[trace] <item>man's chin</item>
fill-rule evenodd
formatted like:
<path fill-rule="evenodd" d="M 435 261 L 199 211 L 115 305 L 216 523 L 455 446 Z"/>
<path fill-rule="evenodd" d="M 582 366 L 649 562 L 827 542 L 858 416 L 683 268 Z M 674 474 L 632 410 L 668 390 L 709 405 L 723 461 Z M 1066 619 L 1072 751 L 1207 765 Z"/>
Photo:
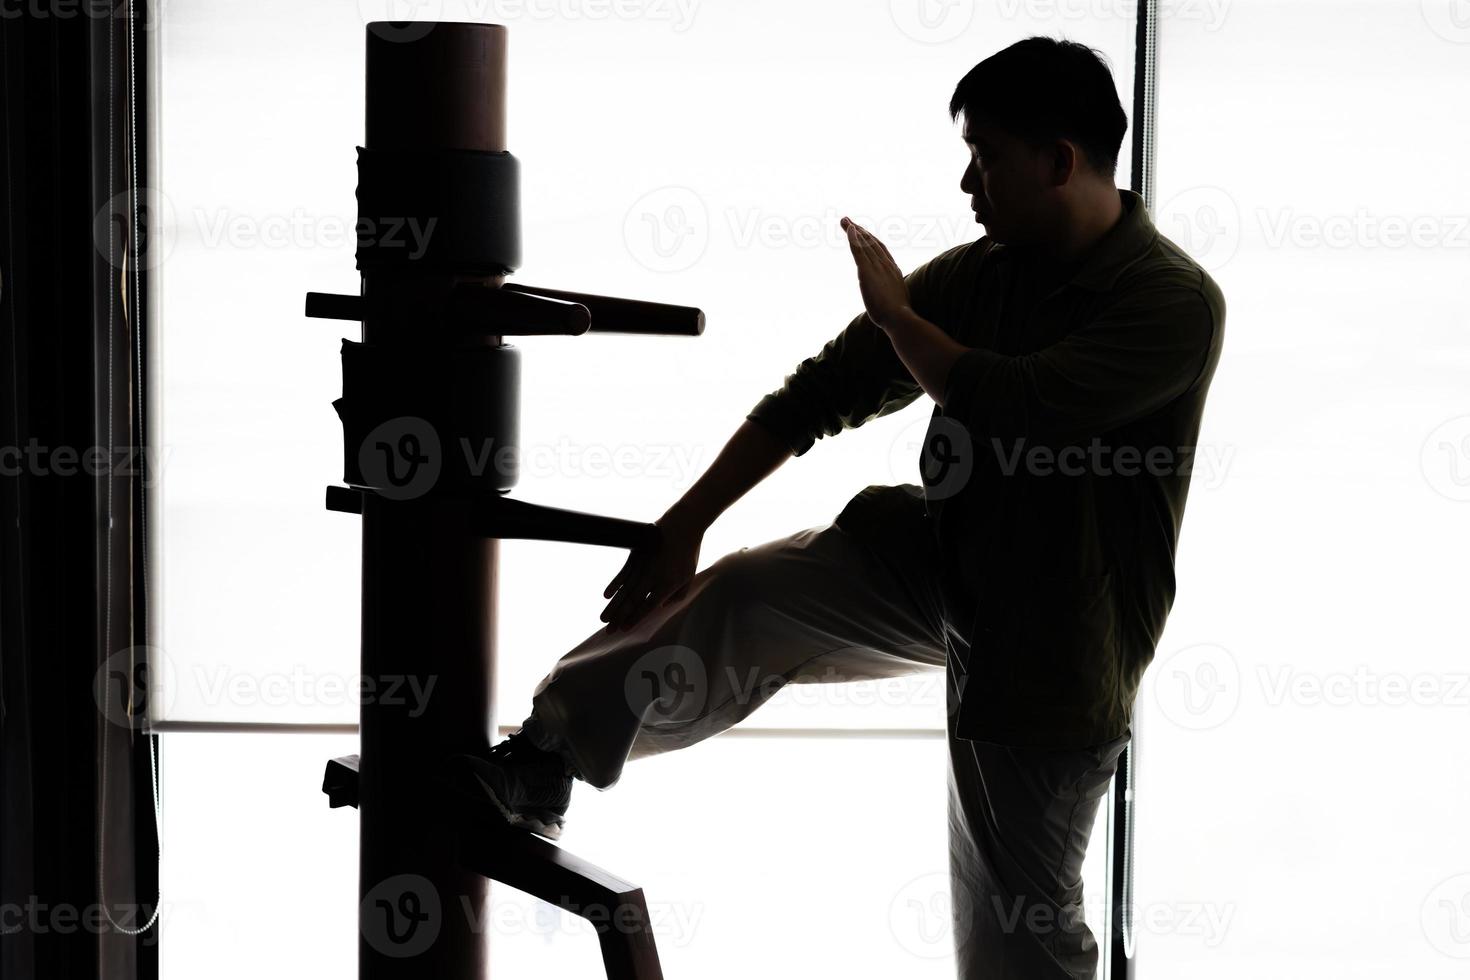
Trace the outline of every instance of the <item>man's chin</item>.
<path fill-rule="evenodd" d="M 1007 236 L 1003 233 L 998 233 L 993 229 L 986 227 L 981 237 L 990 239 L 995 244 L 1010 247 L 1019 247 Z"/>

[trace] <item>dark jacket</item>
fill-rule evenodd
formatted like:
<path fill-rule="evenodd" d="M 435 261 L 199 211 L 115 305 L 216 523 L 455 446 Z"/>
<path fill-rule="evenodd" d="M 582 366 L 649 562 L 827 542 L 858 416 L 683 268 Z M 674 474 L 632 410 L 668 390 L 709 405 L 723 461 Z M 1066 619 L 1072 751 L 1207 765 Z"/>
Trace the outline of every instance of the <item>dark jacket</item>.
<path fill-rule="evenodd" d="M 1071 269 L 1057 270 L 987 236 L 939 254 L 906 277 L 914 310 L 969 348 L 952 367 L 920 453 L 922 497 L 911 488 L 871 486 L 852 498 L 836 523 L 884 547 L 920 547 L 938 567 L 962 686 L 955 732 L 963 737 L 1011 745 L 1066 748 L 1094 745 L 1127 733 L 1141 674 L 1152 659 L 1175 595 L 1174 560 L 1206 394 L 1221 353 L 1226 308 L 1220 288 L 1204 270 L 1154 227 L 1138 194 L 1122 189 L 1123 218 Z M 923 394 L 878 328 L 863 313 L 754 407 L 748 417 L 772 429 L 800 456 L 818 439 L 898 410 Z"/>

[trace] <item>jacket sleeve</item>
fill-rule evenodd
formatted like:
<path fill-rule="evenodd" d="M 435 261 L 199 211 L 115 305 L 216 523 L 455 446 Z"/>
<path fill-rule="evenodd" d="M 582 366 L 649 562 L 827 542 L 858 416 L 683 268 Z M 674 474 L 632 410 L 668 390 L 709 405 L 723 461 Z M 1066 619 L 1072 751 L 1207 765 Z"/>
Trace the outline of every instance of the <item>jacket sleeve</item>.
<path fill-rule="evenodd" d="M 802 456 L 820 437 L 831 436 L 906 407 L 924 393 L 897 355 L 885 333 L 863 312 L 816 354 L 799 363 L 780 388 L 764 396 L 746 417 L 767 427 L 790 447 L 796 456 Z M 958 256 L 969 244 L 951 249 L 922 264 L 904 278 L 909 289 L 910 303 L 921 316 L 937 321 L 943 286 Z"/>
<path fill-rule="evenodd" d="M 1094 318 L 1047 348 L 1023 355 L 1007 355 L 977 347 L 962 354 L 952 366 L 943 389 L 943 414 L 959 421 L 974 438 L 1027 439 L 1059 445 L 1096 436 L 1153 413 L 1191 388 L 1208 366 L 1223 317 L 1223 302 L 1211 303 L 1203 285 L 1172 278 L 1125 292 Z"/>

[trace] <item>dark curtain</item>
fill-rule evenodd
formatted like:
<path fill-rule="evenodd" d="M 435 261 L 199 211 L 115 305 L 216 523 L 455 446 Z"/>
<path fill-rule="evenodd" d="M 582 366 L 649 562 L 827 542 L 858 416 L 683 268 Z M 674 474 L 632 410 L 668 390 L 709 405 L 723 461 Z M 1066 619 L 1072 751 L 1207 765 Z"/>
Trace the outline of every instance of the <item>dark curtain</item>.
<path fill-rule="evenodd" d="M 145 56 L 154 31 L 144 12 L 83 0 L 76 3 L 6 4 L 0 28 L 0 356 L 0 845 L 0 978 L 141 979 L 157 977 L 157 850 L 153 769 L 158 745 L 144 724 L 146 665 L 144 494 L 153 481 L 139 449 L 147 443 L 144 386 L 146 259 L 134 230 L 138 179 L 147 173 L 134 102 L 143 102 Z"/>

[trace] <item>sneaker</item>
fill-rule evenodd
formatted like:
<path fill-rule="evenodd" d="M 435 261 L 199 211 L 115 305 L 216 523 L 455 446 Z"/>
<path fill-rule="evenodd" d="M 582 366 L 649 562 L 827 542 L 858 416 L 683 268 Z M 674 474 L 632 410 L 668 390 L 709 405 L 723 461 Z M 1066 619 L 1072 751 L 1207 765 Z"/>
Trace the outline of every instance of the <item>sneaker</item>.
<path fill-rule="evenodd" d="M 539 749 L 523 731 L 517 730 L 490 749 L 486 756 L 460 755 L 450 760 L 453 782 L 462 794 L 478 801 L 489 800 L 508 824 L 554 840 L 560 838 L 571 794 L 574 771 L 561 755 Z"/>

